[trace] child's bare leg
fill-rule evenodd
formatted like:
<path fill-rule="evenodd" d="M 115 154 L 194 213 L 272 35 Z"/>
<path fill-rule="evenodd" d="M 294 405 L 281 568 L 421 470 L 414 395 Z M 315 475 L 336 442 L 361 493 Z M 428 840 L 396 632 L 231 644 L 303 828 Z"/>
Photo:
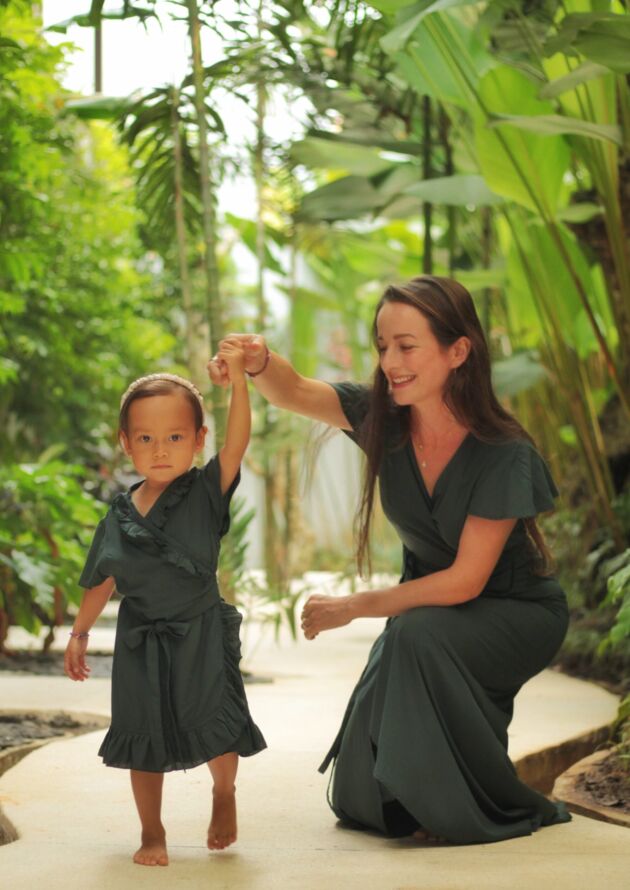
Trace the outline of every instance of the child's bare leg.
<path fill-rule="evenodd" d="M 213 779 L 213 804 L 211 821 L 209 826 L 207 844 L 209 849 L 223 849 L 236 841 L 237 833 L 236 805 L 235 796 L 235 782 L 238 766 L 238 755 L 233 752 L 211 759 L 208 763 Z"/>
<path fill-rule="evenodd" d="M 130 773 L 133 792 L 142 827 L 141 846 L 134 855 L 133 861 L 138 864 L 153 866 L 157 865 L 164 866 L 168 865 L 168 859 L 165 830 L 161 820 L 161 808 L 163 781 L 164 775 L 160 773 L 140 771 L 131 769 Z"/>

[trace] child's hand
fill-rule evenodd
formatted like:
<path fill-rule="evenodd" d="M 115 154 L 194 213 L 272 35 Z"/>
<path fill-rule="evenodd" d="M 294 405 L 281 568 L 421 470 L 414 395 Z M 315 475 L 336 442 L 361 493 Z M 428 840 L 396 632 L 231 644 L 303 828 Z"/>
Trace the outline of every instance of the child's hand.
<path fill-rule="evenodd" d="M 245 376 L 245 363 L 246 359 L 244 349 L 240 344 L 230 340 L 224 340 L 221 344 L 217 356 L 219 365 L 225 368 L 225 373 L 229 382 L 233 384 L 238 380 L 243 380 Z"/>
<path fill-rule="evenodd" d="M 85 656 L 87 649 L 88 641 L 87 637 L 83 638 L 71 637 L 66 649 L 64 657 L 64 673 L 71 679 L 75 681 L 82 681 L 89 678 L 90 667 L 85 663 Z"/>

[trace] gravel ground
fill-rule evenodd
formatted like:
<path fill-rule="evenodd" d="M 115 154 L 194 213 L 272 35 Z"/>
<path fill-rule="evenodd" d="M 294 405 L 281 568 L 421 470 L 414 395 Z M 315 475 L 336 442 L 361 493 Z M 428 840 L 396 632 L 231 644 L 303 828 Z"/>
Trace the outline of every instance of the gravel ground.
<path fill-rule="evenodd" d="M 72 730 L 85 729 L 86 725 L 76 721 L 62 712 L 60 712 L 47 719 L 33 713 L 6 715 L 0 714 L 0 751 L 25 744 L 31 741 L 61 736 Z"/>
<path fill-rule="evenodd" d="M 0 672 L 16 672 L 40 675 L 63 675 L 63 652 L 53 652 L 45 653 L 23 650 L 25 651 L 15 651 L 9 656 L 0 654 Z M 106 653 L 90 652 L 87 657 L 87 661 L 91 669 L 90 677 L 103 678 L 111 677 L 112 669 L 112 655 Z"/>

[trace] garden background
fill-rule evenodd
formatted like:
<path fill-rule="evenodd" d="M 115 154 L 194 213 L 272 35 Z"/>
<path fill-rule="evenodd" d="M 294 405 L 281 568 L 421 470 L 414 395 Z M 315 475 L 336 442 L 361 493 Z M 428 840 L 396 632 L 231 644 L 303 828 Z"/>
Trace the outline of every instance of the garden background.
<path fill-rule="evenodd" d="M 46 626 L 45 649 L 81 593 L 76 582 L 91 535 L 111 496 L 131 480 L 114 435 L 119 396 L 132 378 L 157 369 L 187 374 L 202 387 L 219 442 L 225 420 L 224 394 L 208 387 L 204 365 L 226 330 L 259 331 L 302 372 L 328 379 L 368 379 L 374 360 L 368 340 L 372 309 L 385 284 L 424 272 L 454 276 L 471 290 L 490 344 L 497 392 L 535 437 L 562 492 L 557 512 L 543 521 L 572 610 L 572 626 L 559 660 L 566 667 L 627 693 L 630 658 L 630 251 L 626 227 L 630 202 L 630 20 L 625 2 L 524 0 L 414 2 L 390 0 L 164 2 L 85 2 L 85 13 L 51 27 L 45 4 L 2 0 L 0 9 L 0 650 L 12 623 L 38 634 Z M 254 398 L 254 436 L 246 461 L 248 483 L 223 554 L 222 589 L 251 615 L 295 629 L 296 579 L 318 568 L 354 578 L 351 506 L 359 467 L 340 439 L 319 444 L 307 424 Z M 165 78 L 128 96 L 103 93 L 102 42 L 123 19 L 146 26 L 135 64 L 156 28 L 179 28 L 187 42 L 185 72 L 173 82 L 173 60 L 164 59 Z M 94 90 L 88 96 L 63 87 L 73 36 L 80 32 L 94 43 Z M 374 541 L 375 570 L 396 573 L 400 565 L 397 541 L 381 518 Z"/>

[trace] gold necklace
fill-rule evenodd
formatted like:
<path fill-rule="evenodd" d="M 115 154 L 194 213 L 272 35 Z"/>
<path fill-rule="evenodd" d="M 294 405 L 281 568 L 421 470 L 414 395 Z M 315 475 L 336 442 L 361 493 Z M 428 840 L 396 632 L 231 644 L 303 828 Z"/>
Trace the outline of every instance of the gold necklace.
<path fill-rule="evenodd" d="M 412 442 L 417 448 L 419 452 L 423 452 L 426 446 L 410 431 L 410 435 Z M 426 468 L 428 464 L 426 457 L 421 455 L 419 459 L 421 469 L 422 468 Z M 441 437 L 442 441 L 446 441 L 448 437 L 452 434 L 453 430 L 449 429 Z M 454 418 L 452 423 L 455 423 Z"/>

